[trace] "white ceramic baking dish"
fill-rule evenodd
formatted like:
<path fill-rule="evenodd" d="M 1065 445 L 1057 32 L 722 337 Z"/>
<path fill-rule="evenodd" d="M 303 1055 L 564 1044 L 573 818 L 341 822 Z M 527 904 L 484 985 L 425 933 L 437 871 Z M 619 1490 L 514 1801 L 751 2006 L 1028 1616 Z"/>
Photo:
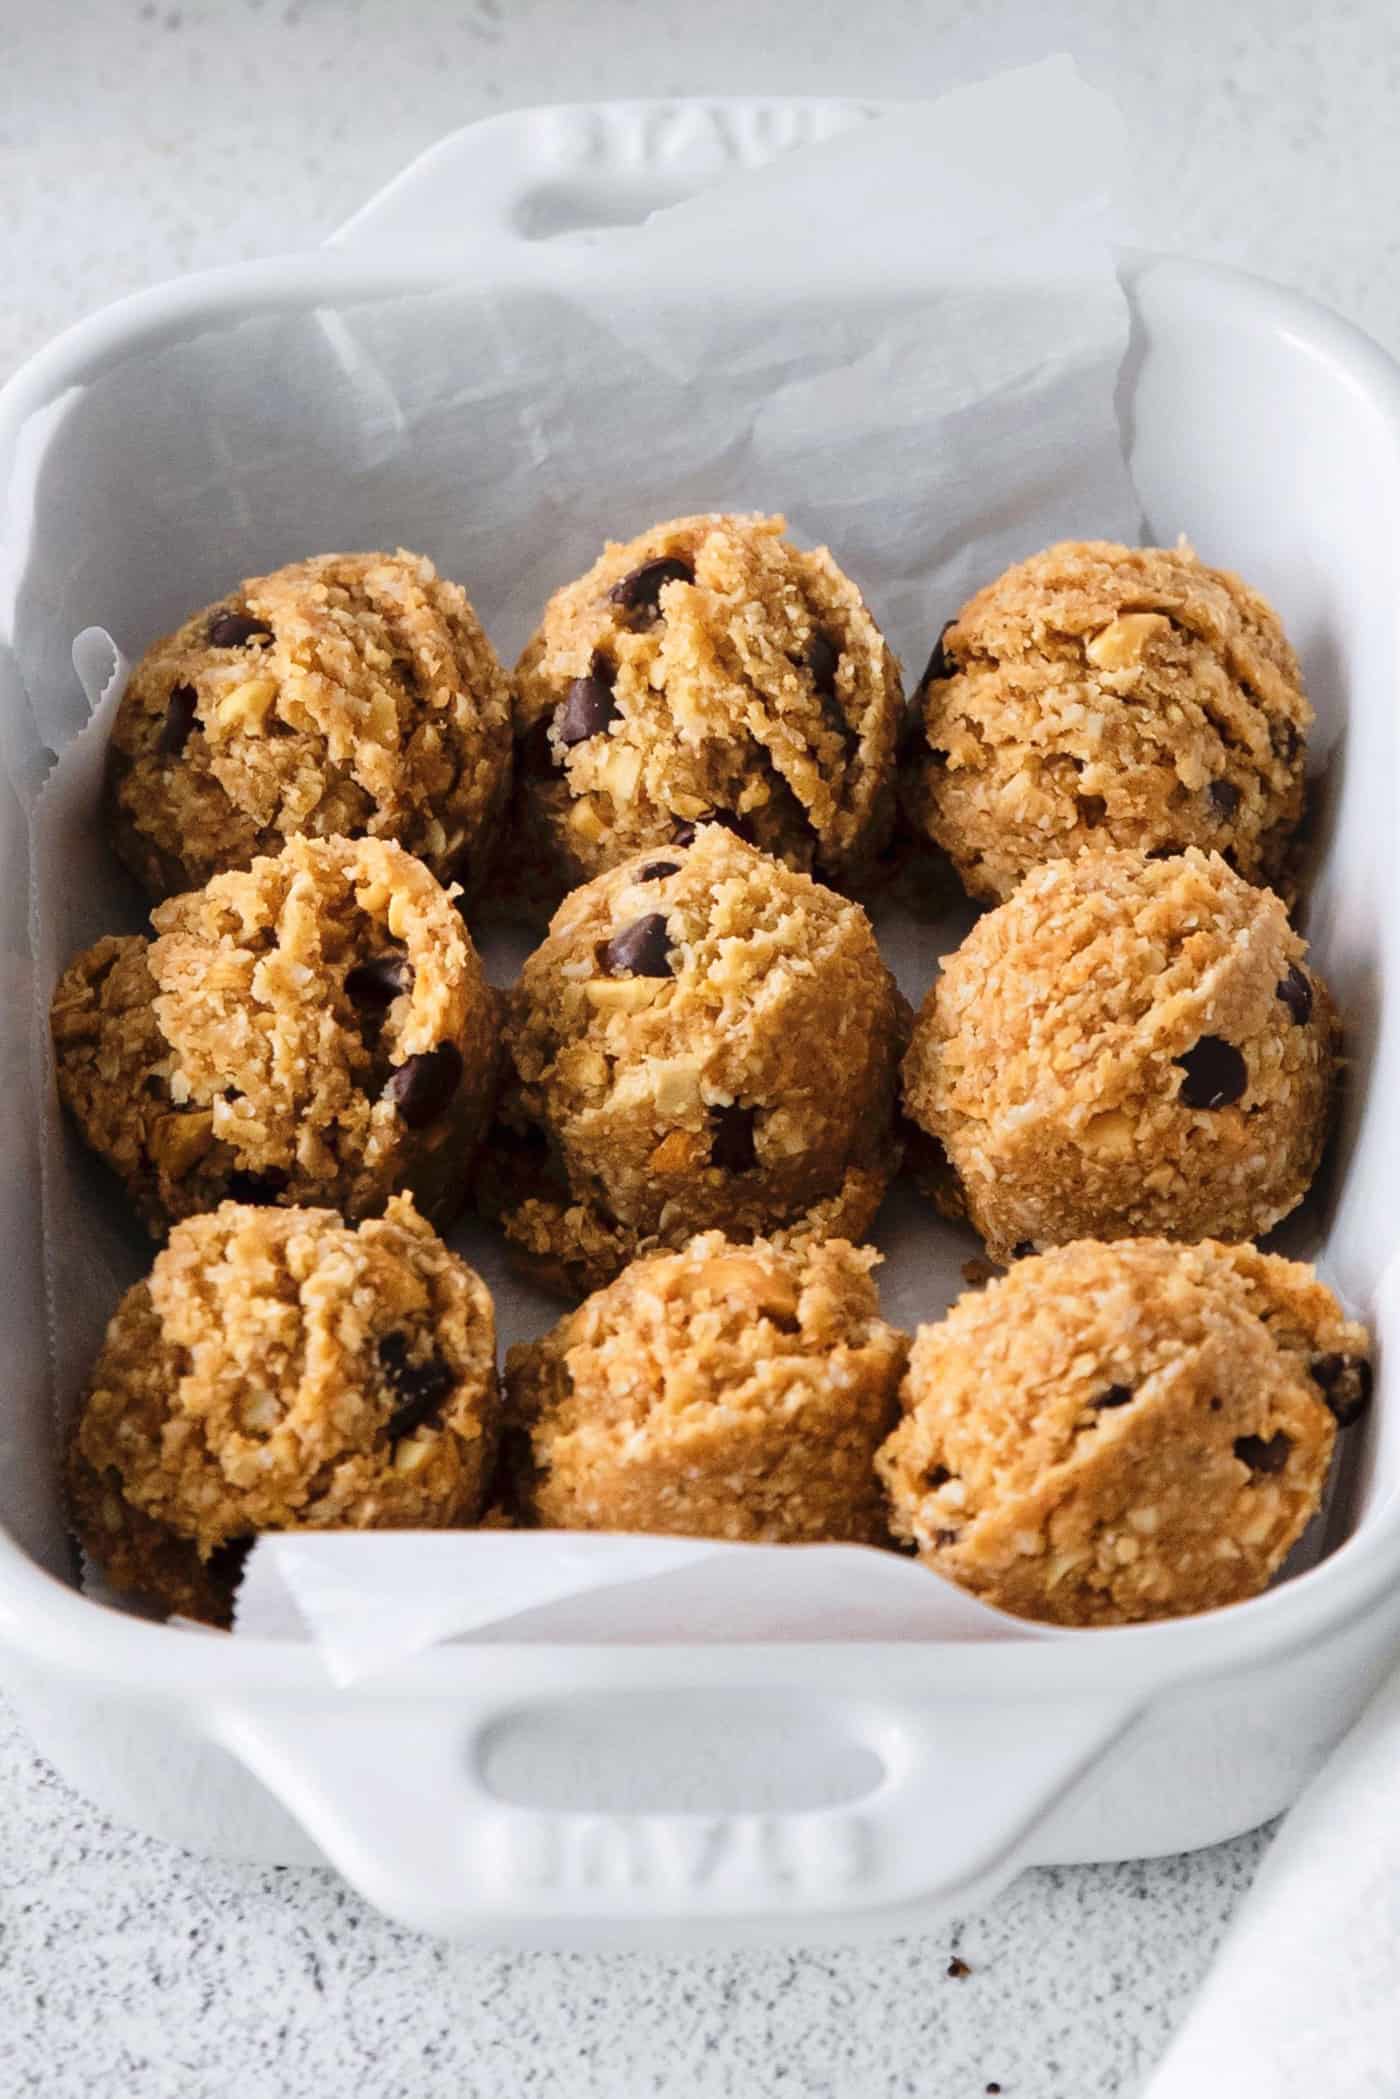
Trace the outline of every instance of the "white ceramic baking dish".
<path fill-rule="evenodd" d="M 52 1490 L 53 1428 L 44 1375 L 33 1137 L 17 1083 L 0 1090 L 6 1173 L 27 1188 L 0 1247 L 12 1305 L 0 1463 L 0 1630 L 6 1683 L 43 1753 L 114 1816 L 191 1847 L 271 1862 L 331 1860 L 372 1902 L 416 1927 L 459 1936 L 570 1945 L 853 1935 L 925 1922 L 939 1907 L 975 1905 L 1026 1864 L 1171 1852 L 1224 1838 L 1284 1807 L 1346 1726 L 1400 1643 L 1400 1393 L 1383 1374 L 1340 1545 L 1318 1567 L 1252 1603 L 1200 1619 L 1043 1643 L 711 1646 L 453 1645 L 427 1652 L 355 1690 L 333 1689 L 311 1648 L 175 1631 L 100 1607 L 74 1588 Z M 1122 264 L 1136 329 L 1122 399 L 1125 436 L 1151 533 L 1189 528 L 1203 555 L 1242 569 L 1283 608 L 1324 720 L 1346 722 L 1324 784 L 1320 867 L 1311 885 L 1307 928 L 1349 1020 L 1353 1079 L 1323 1224 L 1328 1270 L 1384 1330 L 1400 1309 L 1384 1270 L 1396 1247 L 1400 1112 L 1400 898 L 1394 874 L 1400 648 L 1400 373 L 1374 345 L 1308 301 L 1224 269 L 1139 256 Z M 858 105 L 740 101 L 530 111 L 462 131 L 409 170 L 318 255 L 216 272 L 124 301 L 64 336 L 0 393 L 0 468 L 9 508 L 37 500 L 21 430 L 69 389 L 189 332 L 263 313 L 434 283 L 469 266 L 492 282 L 547 282 L 588 225 L 636 217 L 723 171 L 861 119 Z M 0 735 L 22 795 L 47 761 L 10 647 L 16 618 L 53 622 L 43 648 L 59 675 L 73 621 L 42 594 L 0 604 Z M 25 833 L 13 795 L 3 813 L 3 884 L 13 898 L 25 883 Z M 12 928 L 5 964 L 16 997 L 28 997 L 27 959 Z M 807 287 L 840 306 L 841 286 Z"/>

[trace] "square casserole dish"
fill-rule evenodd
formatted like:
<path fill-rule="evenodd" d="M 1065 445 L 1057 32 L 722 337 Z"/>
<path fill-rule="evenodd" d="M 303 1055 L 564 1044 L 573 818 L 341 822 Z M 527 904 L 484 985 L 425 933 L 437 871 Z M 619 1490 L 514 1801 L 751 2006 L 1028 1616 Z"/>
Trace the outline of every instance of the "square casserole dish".
<path fill-rule="evenodd" d="M 1394 846 L 1400 773 L 1400 372 L 1378 348 L 1312 303 L 1236 272 L 1163 258 L 1124 256 L 1121 271 L 1134 326 L 1120 394 L 1124 440 L 1152 539 L 1187 528 L 1203 557 L 1241 570 L 1281 607 L 1331 746 L 1305 928 L 1348 1022 L 1350 1085 L 1315 1242 L 1328 1274 L 1378 1327 L 1382 1369 L 1337 1548 L 1311 1571 L 1245 1605 L 1189 1620 L 1039 1642 L 668 1646 L 484 1644 L 438 1647 L 353 1690 L 334 1688 L 311 1647 L 170 1629 L 104 1608 L 77 1592 L 58 1504 L 38 1234 L 39 1170 L 20 1035 L 7 1039 L 0 1252 L 6 1283 L 7 1388 L 0 1437 L 0 1635 L 5 1683 L 42 1753 L 114 1817 L 202 1851 L 278 1863 L 330 1860 L 376 1905 L 412 1926 L 461 1937 L 565 1946 L 852 1936 L 907 1927 L 986 1898 L 1025 1865 L 1173 1852 L 1224 1839 L 1285 1807 L 1359 1709 L 1400 1644 L 1400 1390 L 1388 1372 L 1400 1277 L 1388 1273 L 1400 1235 L 1400 930 Z M 610 105 L 514 114 L 456 133 L 409 170 L 319 254 L 221 270 L 126 300 L 60 338 L 0 393 L 0 460 L 8 528 L 45 525 L 32 436 L 96 377 L 121 369 L 153 475 L 164 417 L 198 412 L 143 382 L 143 363 L 168 343 L 263 316 L 432 288 L 468 270 L 497 290 L 548 285 L 591 226 L 635 218 L 725 172 L 862 120 L 862 104 L 740 101 Z M 110 479 L 94 476 L 90 517 L 63 521 L 71 563 L 0 563 L 0 905 L 12 1013 L 47 997 L 29 962 L 26 804 L 84 715 L 67 656 L 95 608 L 83 602 L 83 548 L 123 528 Z M 764 296 L 843 300 L 841 284 L 802 287 L 762 258 Z M 176 608 L 202 594 L 172 577 Z"/>

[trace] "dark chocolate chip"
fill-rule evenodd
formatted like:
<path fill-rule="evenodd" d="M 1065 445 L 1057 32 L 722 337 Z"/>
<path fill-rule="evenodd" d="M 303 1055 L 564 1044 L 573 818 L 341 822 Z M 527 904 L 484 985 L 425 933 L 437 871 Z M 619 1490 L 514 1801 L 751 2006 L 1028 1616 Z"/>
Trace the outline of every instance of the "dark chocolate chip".
<path fill-rule="evenodd" d="M 668 861 L 659 861 L 651 864 L 641 870 L 637 879 L 642 882 L 651 882 L 661 880 L 679 871 L 679 863 Z"/>
<path fill-rule="evenodd" d="M 1286 1007 L 1294 1024 L 1304 1027 L 1311 1018 L 1314 1001 L 1313 987 L 1307 975 L 1296 965 L 1291 965 L 1287 975 L 1276 987 L 1276 996 Z"/>
<path fill-rule="evenodd" d="M 1373 1386 L 1373 1365 L 1365 1358 L 1330 1352 L 1316 1359 L 1311 1366 L 1311 1375 L 1322 1390 L 1327 1404 L 1342 1429 L 1353 1425 L 1370 1403 Z"/>
<path fill-rule="evenodd" d="M 1270 724 L 1270 742 L 1274 755 L 1286 764 L 1291 765 L 1296 758 L 1302 743 L 1301 733 L 1293 723 L 1286 719 L 1278 719 Z"/>
<path fill-rule="evenodd" d="M 622 578 L 609 592 L 609 599 L 629 612 L 639 612 L 654 620 L 659 614 L 659 598 L 664 585 L 674 581 L 689 583 L 694 581 L 694 568 L 686 561 L 676 557 L 660 557 L 641 566 Z"/>
<path fill-rule="evenodd" d="M 587 676 L 573 680 L 556 715 L 560 742 L 566 747 L 572 747 L 602 732 L 617 716 L 619 711 L 612 696 L 612 677 L 596 658 L 594 666 Z"/>
<path fill-rule="evenodd" d="M 755 1139 L 757 1109 L 736 1104 L 714 1108 L 711 1112 L 712 1134 L 710 1152 L 711 1164 L 725 1171 L 738 1174 L 752 1170 L 758 1163 Z"/>
<path fill-rule="evenodd" d="M 970 1975 L 972 1971 L 969 1965 L 964 1960 L 957 1956 L 953 1956 L 949 1961 L 946 1972 L 949 1978 L 962 1980 Z"/>
<path fill-rule="evenodd" d="M 956 674 L 958 666 L 944 646 L 946 636 L 955 621 L 949 619 L 942 627 L 915 691 L 921 693 L 931 682 L 948 679 Z"/>
<path fill-rule="evenodd" d="M 515 765 L 522 775 L 534 778 L 547 777 L 556 764 L 555 752 L 549 736 L 550 717 L 543 716 L 536 720 L 515 745 Z"/>
<path fill-rule="evenodd" d="M 825 631 L 816 630 L 809 643 L 806 656 L 806 665 L 818 693 L 828 698 L 835 697 L 837 672 L 840 659 L 840 648 Z"/>
<path fill-rule="evenodd" d="M 1235 1438 L 1233 1447 L 1235 1456 L 1252 1471 L 1261 1474 L 1270 1475 L 1280 1473 L 1285 1467 L 1292 1448 L 1292 1441 L 1286 1433 L 1279 1431 L 1267 1439 L 1252 1434 Z"/>
<path fill-rule="evenodd" d="M 383 1090 L 383 1096 L 393 1104 L 402 1120 L 411 1128 L 424 1127 L 437 1119 L 447 1106 L 456 1090 L 462 1076 L 463 1062 L 460 1050 L 451 1042 L 438 1045 L 435 1049 L 411 1056 L 392 1072 Z"/>
<path fill-rule="evenodd" d="M 1241 1097 L 1248 1083 L 1248 1069 L 1244 1058 L 1238 1047 L 1219 1037 L 1207 1034 L 1176 1060 L 1185 1074 L 1180 1089 L 1180 1100 L 1189 1107 L 1202 1110 L 1215 1109 L 1234 1103 Z"/>
<path fill-rule="evenodd" d="M 985 2085 L 984 2090 L 990 2099 L 994 2099 L 1002 2093 L 1002 2086 L 998 2081 L 992 2080 Z"/>
<path fill-rule="evenodd" d="M 599 946 L 598 963 L 607 975 L 664 978 L 673 974 L 669 957 L 672 941 L 664 913 L 649 913 L 634 921 Z"/>
<path fill-rule="evenodd" d="M 936 1489 L 947 1483 L 952 1476 L 948 1468 L 940 1464 L 935 1464 L 926 1475 L 926 1484 L 929 1489 Z"/>
<path fill-rule="evenodd" d="M 756 842 L 747 818 L 725 809 L 717 809 L 706 814 L 695 821 L 680 821 L 673 828 L 673 842 L 683 848 L 694 844 L 699 825 L 711 824 L 728 831 L 751 844 Z"/>
<path fill-rule="evenodd" d="M 1036 1251 L 1034 1242 L 1026 1239 L 1016 1243 L 1012 1251 L 1012 1259 L 1018 1259 L 1026 1258 L 1034 1255 Z"/>
<path fill-rule="evenodd" d="M 1213 1396 L 1209 1401 L 1209 1407 L 1210 1411 L 1217 1413 L 1223 1410 L 1223 1400 L 1217 1396 Z"/>
<path fill-rule="evenodd" d="M 231 611 L 222 611 L 212 616 L 208 628 L 208 641 L 211 646 L 219 648 L 243 647 L 253 641 L 272 641 L 273 631 L 263 622 L 247 614 Z"/>
<path fill-rule="evenodd" d="M 1228 819 L 1236 813 L 1242 799 L 1242 793 L 1239 787 L 1227 779 L 1216 779 L 1210 783 L 1208 792 L 1213 808 L 1222 819 Z"/>
<path fill-rule="evenodd" d="M 344 980 L 345 991 L 355 1007 L 376 1012 L 385 1011 L 394 999 L 411 988 L 414 980 L 413 968 L 406 955 L 396 951 L 388 951 L 357 964 L 348 971 Z"/>
<path fill-rule="evenodd" d="M 1109 1386 L 1090 1403 L 1096 1410 L 1113 1409 L 1121 1407 L 1131 1402 L 1135 1395 L 1133 1389 L 1120 1383 L 1114 1383 Z"/>
<path fill-rule="evenodd" d="M 393 1442 L 438 1419 L 445 1401 L 458 1382 L 456 1373 L 444 1359 L 435 1356 L 422 1363 L 409 1361 L 407 1337 L 400 1331 L 383 1336 L 378 1345 L 379 1362 L 399 1401 L 387 1424 L 387 1435 Z"/>
<path fill-rule="evenodd" d="M 196 722 L 196 691 L 190 684 L 181 682 L 173 687 L 169 696 L 166 715 L 157 744 L 159 755 L 176 757 L 182 753 Z"/>
<path fill-rule="evenodd" d="M 1076 805 L 1079 818 L 1086 828 L 1096 828 L 1102 823 L 1107 813 L 1106 798 L 1097 794 L 1081 794 L 1076 797 Z"/>
<path fill-rule="evenodd" d="M 227 1199 L 250 1205 L 272 1204 L 289 1186 L 289 1174 L 279 1169 L 267 1169 L 261 1172 L 237 1170 L 229 1176 L 225 1189 Z"/>

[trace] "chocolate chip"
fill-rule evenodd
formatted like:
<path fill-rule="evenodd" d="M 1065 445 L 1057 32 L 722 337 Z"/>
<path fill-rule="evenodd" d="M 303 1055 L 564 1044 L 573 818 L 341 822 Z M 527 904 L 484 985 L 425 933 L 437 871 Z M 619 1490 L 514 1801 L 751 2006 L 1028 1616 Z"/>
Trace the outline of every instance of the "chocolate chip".
<path fill-rule="evenodd" d="M 1276 996 L 1286 1007 L 1294 1024 L 1304 1027 L 1311 1018 L 1314 1001 L 1313 987 L 1307 975 L 1296 965 L 1291 965 L 1287 975 L 1276 987 Z"/>
<path fill-rule="evenodd" d="M 1036 1249 L 1033 1241 L 1026 1239 L 1016 1243 L 1012 1250 L 1012 1259 L 1018 1259 L 1026 1258 L 1035 1255 Z"/>
<path fill-rule="evenodd" d="M 663 978 L 673 974 L 669 956 L 672 943 L 666 917 L 661 913 L 649 913 L 627 925 L 598 948 L 598 963 L 606 975 Z"/>
<path fill-rule="evenodd" d="M 728 831 L 749 843 L 755 843 L 751 828 L 746 818 L 727 809 L 716 809 L 693 821 L 681 821 L 673 827 L 673 842 L 678 846 L 687 847 L 694 843 L 699 824 L 711 824 Z"/>
<path fill-rule="evenodd" d="M 642 882 L 651 882 L 661 880 L 679 871 L 679 863 L 667 861 L 660 861 L 651 864 L 641 870 L 637 879 Z"/>
<path fill-rule="evenodd" d="M 588 676 L 573 680 L 555 717 L 558 727 L 559 741 L 566 747 L 572 747 L 602 732 L 619 713 L 612 694 L 613 678 L 607 666 L 596 658 Z"/>
<path fill-rule="evenodd" d="M 377 1012 L 385 1011 L 395 998 L 411 988 L 414 980 L 413 968 L 405 954 L 395 951 L 388 951 L 357 964 L 348 971 L 344 980 L 345 991 L 355 1007 Z"/>
<path fill-rule="evenodd" d="M 197 699 L 195 689 L 190 684 L 181 682 L 173 687 L 169 696 L 166 715 L 157 744 L 158 753 L 165 756 L 177 756 L 182 753 L 195 725 Z"/>
<path fill-rule="evenodd" d="M 1222 1411 L 1223 1407 L 1223 1400 L 1217 1396 L 1213 1396 L 1209 1401 L 1209 1410 L 1215 1413 Z"/>
<path fill-rule="evenodd" d="M 1239 787 L 1227 779 L 1216 779 L 1210 783 L 1208 791 L 1209 798 L 1215 810 L 1222 819 L 1228 819 L 1236 813 L 1242 799 L 1242 793 Z"/>
<path fill-rule="evenodd" d="M 536 720 L 515 745 L 515 765 L 523 775 L 534 778 L 547 777 L 556 764 L 555 752 L 549 736 L 550 717 L 543 716 Z"/>
<path fill-rule="evenodd" d="M 689 583 L 694 581 L 694 568 L 686 561 L 676 557 L 660 557 L 641 566 L 622 578 L 609 592 L 610 600 L 629 611 L 642 613 L 652 620 L 659 616 L 659 597 L 664 585 L 674 581 Z"/>
<path fill-rule="evenodd" d="M 1219 1037 L 1207 1034 L 1175 1061 L 1185 1073 L 1179 1096 L 1184 1104 L 1194 1109 L 1216 1109 L 1237 1101 L 1246 1089 L 1249 1072 L 1244 1058 L 1238 1047 Z"/>
<path fill-rule="evenodd" d="M 826 632 L 817 629 L 810 640 L 806 655 L 806 666 L 818 693 L 828 698 L 835 698 L 836 680 L 840 657 L 839 647 Z"/>
<path fill-rule="evenodd" d="M 392 1103 L 402 1120 L 411 1128 L 421 1128 L 436 1120 L 449 1103 L 461 1079 L 464 1064 L 460 1051 L 454 1043 L 443 1043 L 432 1050 L 411 1056 L 391 1073 L 381 1095 Z"/>
<path fill-rule="evenodd" d="M 1286 764 L 1291 766 L 1298 754 L 1302 741 L 1301 733 L 1293 723 L 1286 719 L 1278 719 L 1270 724 L 1270 742 L 1274 755 Z"/>
<path fill-rule="evenodd" d="M 271 641 L 273 637 L 272 629 L 263 622 L 247 614 L 226 610 L 212 615 L 208 629 L 208 643 L 215 648 L 243 647 L 253 641 Z"/>
<path fill-rule="evenodd" d="M 399 1401 L 387 1424 L 387 1435 L 392 1442 L 405 1437 L 431 1422 L 436 1423 L 446 1400 L 458 1381 L 456 1371 L 441 1357 L 430 1357 L 426 1362 L 416 1363 L 409 1360 L 407 1336 L 400 1331 L 383 1336 L 378 1345 L 379 1362 Z"/>
<path fill-rule="evenodd" d="M 1120 1383 L 1114 1383 L 1109 1386 L 1090 1403 L 1095 1410 L 1115 1409 L 1130 1403 L 1135 1395 L 1133 1389 Z"/>
<path fill-rule="evenodd" d="M 922 692 L 931 682 L 948 679 L 956 674 L 958 665 L 944 647 L 945 638 L 954 622 L 950 620 L 944 623 L 916 688 L 916 692 Z"/>
<path fill-rule="evenodd" d="M 999 1267 L 982 1256 L 974 1256 L 962 1263 L 960 1269 L 962 1279 L 971 1288 L 981 1287 L 997 1279 L 1001 1271 Z"/>
<path fill-rule="evenodd" d="M 725 1171 L 738 1174 L 753 1170 L 758 1163 L 755 1139 L 757 1109 L 736 1104 L 714 1108 L 711 1112 L 712 1134 L 710 1152 L 711 1164 Z"/>
<path fill-rule="evenodd" d="M 953 1956 L 949 1961 L 946 1972 L 947 1976 L 952 1979 L 964 1979 L 971 1974 L 972 1970 L 964 1960 L 957 1956 Z"/>
<path fill-rule="evenodd" d="M 1166 861 L 1180 856 L 1180 849 L 1177 845 L 1171 844 L 1155 846 L 1147 851 L 1146 858 L 1152 861 Z"/>
<path fill-rule="evenodd" d="M 933 1542 L 935 1546 L 941 1548 L 955 1544 L 960 1536 L 957 1529 L 939 1529 L 933 1533 Z"/>
<path fill-rule="evenodd" d="M 1323 1392 L 1327 1404 L 1342 1429 L 1353 1425 L 1370 1403 L 1373 1386 L 1373 1367 L 1366 1358 L 1330 1353 L 1316 1359 L 1311 1366 L 1311 1375 Z"/>
<path fill-rule="evenodd" d="M 225 1186 L 226 1199 L 251 1205 L 271 1204 L 285 1191 L 289 1184 L 290 1175 L 279 1169 L 267 1169 L 261 1172 L 237 1170 L 229 1176 Z"/>
<path fill-rule="evenodd" d="M 925 1483 L 929 1489 L 936 1489 L 947 1483 L 952 1476 L 948 1468 L 941 1464 L 936 1464 L 927 1472 Z"/>
<path fill-rule="evenodd" d="M 1233 1447 L 1235 1456 L 1253 1472 L 1269 1475 L 1280 1473 L 1284 1468 L 1292 1449 L 1291 1439 L 1281 1430 L 1266 1440 L 1253 1434 L 1235 1438 Z"/>
<path fill-rule="evenodd" d="M 1002 2086 L 998 2081 L 992 2080 L 985 2085 L 984 2090 L 990 2099 L 994 2099 L 1002 2093 Z"/>

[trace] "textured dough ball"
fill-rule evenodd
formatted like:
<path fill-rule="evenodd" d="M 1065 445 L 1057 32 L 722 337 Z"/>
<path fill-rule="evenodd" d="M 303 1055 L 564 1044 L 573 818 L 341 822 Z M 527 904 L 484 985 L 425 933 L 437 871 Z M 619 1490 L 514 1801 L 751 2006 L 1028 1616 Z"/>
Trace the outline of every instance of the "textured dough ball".
<path fill-rule="evenodd" d="M 1295 656 L 1271 607 L 1236 576 L 1202 565 L 1191 551 L 1066 542 L 1012 568 L 973 597 L 944 629 L 919 691 L 922 728 L 905 761 L 904 794 L 915 827 L 947 850 L 971 895 L 1005 899 L 1028 870 L 1050 859 L 1111 847 L 1217 850 L 1249 881 L 1278 880 L 1303 809 L 1305 740 L 1312 719 Z"/>
<path fill-rule="evenodd" d="M 261 1209 L 232 1203 L 176 1226 L 147 1279 L 126 1293 L 110 1324 L 67 1453 L 70 1512 L 80 1540 L 115 1583 L 189 1615 L 227 1623 L 243 1547 L 261 1531 L 441 1527 L 470 1523 L 482 1506 L 498 1425 L 494 1314 L 489 1292 L 474 1271 L 445 1247 L 405 1198 L 395 1198 L 383 1218 L 351 1228 L 329 1210 Z"/>
<path fill-rule="evenodd" d="M 782 517 L 698 516 L 663 524 L 625 545 L 610 544 L 590 571 L 555 595 L 516 672 L 522 858 L 541 861 L 564 887 L 586 880 L 647 846 L 671 844 L 699 821 L 718 817 L 794 868 L 845 882 L 880 850 L 892 821 L 894 751 L 902 705 L 899 669 L 857 590 L 824 548 L 804 552 L 783 537 Z"/>
<path fill-rule="evenodd" d="M 1070 1625 L 1112 1624 L 1190 1613 L 1242 1599 L 1263 1589 L 1319 1506 L 1339 1423 L 1355 1419 L 1370 1392 L 1369 1338 L 1307 1267 L 1244 1247 L 1138 1239 L 1107 1245 L 1083 1241 L 1020 1263 L 1002 1280 L 961 1298 L 944 1319 L 917 1332 L 902 1393 L 905 1417 L 878 1454 L 894 1530 L 926 1563 L 995 1605 L 1019 1615 Z"/>
<path fill-rule="evenodd" d="M 711 1232 L 681 1251 L 639 1260 L 537 1342 L 511 1349 L 507 1366 L 507 1422 L 525 1448 L 516 1485 L 523 1515 L 548 1528 L 670 1533 L 766 1542 L 884 1539 L 883 1514 L 873 1467 L 874 1451 L 897 1418 L 896 1392 L 907 1353 L 907 1338 L 882 1321 L 871 1271 L 880 1257 L 838 1239 L 792 1252 L 761 1241 L 738 1246 Z"/>
<path fill-rule="evenodd" d="M 60 980 L 51 1009 L 60 1090 L 86 1141 L 119 1173 L 143 1218 L 158 1237 L 169 1220 L 213 1208 L 224 1198 L 281 1203 L 326 1202 L 354 1218 L 380 1210 L 392 1193 L 408 1188 L 435 1219 L 450 1216 L 460 1201 L 491 1105 L 497 1062 L 497 1005 L 460 915 L 426 868 L 397 846 L 384 841 L 293 838 L 282 852 L 156 907 L 153 937 L 107 937 L 76 958 Z"/>
<path fill-rule="evenodd" d="M 711 824 L 691 844 L 641 855 L 576 891 L 564 902 L 509 998 L 505 1040 L 511 1064 L 480 1199 L 499 1216 L 518 1257 L 548 1285 L 578 1292 L 608 1281 L 637 1253 L 682 1245 L 697 1231 L 720 1228 L 734 1238 L 864 1237 L 896 1162 L 892 1110 L 905 1011 L 861 909 Z"/>
<path fill-rule="evenodd" d="M 114 723 L 109 763 L 108 815 L 115 848 L 140 882 L 157 898 L 198 886 L 215 874 L 277 851 L 289 835 L 370 835 L 394 840 L 422 859 L 440 880 L 476 888 L 510 781 L 510 692 L 508 682 L 463 590 L 438 576 L 430 560 L 402 552 L 326 555 L 254 579 L 150 648 L 132 675 Z"/>
<path fill-rule="evenodd" d="M 1096 853 L 1044 865 L 1030 874 L 1009 902 L 983 916 L 945 966 L 923 1005 L 903 1067 L 906 1113 L 943 1146 L 960 1179 L 969 1217 L 998 1258 L 1082 1237 L 1250 1238 L 1269 1229 L 1300 1202 L 1315 1172 L 1327 1132 L 1336 1035 L 1332 1003 L 1278 897 L 1243 881 L 1220 858 L 1194 850 L 1165 860 L 1130 851 Z"/>

